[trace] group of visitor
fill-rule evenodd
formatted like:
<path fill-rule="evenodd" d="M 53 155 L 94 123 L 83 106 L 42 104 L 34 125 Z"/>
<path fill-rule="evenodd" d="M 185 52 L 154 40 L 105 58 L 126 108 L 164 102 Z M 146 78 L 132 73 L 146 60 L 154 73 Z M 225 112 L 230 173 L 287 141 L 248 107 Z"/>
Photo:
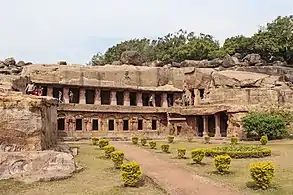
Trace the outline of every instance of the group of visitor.
<path fill-rule="evenodd" d="M 28 85 L 27 85 L 25 90 L 26 94 L 38 96 L 42 96 L 43 92 L 43 88 L 41 87 L 37 87 L 34 82 L 30 81 Z"/>

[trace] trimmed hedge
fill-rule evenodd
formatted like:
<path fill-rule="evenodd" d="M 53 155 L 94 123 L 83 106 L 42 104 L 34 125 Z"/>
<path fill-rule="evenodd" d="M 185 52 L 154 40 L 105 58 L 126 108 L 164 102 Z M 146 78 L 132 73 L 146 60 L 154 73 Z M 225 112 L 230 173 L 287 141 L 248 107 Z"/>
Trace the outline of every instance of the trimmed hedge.
<path fill-rule="evenodd" d="M 111 145 L 108 145 L 103 148 L 105 153 L 105 157 L 107 158 L 111 158 L 111 153 L 115 151 L 115 147 Z"/>
<path fill-rule="evenodd" d="M 230 142 L 231 140 L 231 144 L 237 144 L 238 142 L 238 137 L 232 136 Z"/>
<path fill-rule="evenodd" d="M 206 144 L 210 143 L 210 136 L 204 136 L 204 140 Z"/>
<path fill-rule="evenodd" d="M 166 153 L 169 153 L 169 148 L 170 148 L 169 144 L 162 144 L 161 147 L 162 151 Z"/>
<path fill-rule="evenodd" d="M 100 138 L 94 137 L 91 138 L 92 141 L 92 145 L 98 145 L 99 139 Z"/>
<path fill-rule="evenodd" d="M 173 143 L 174 142 L 174 138 L 176 137 L 170 135 L 166 138 L 168 139 L 168 143 Z"/>
<path fill-rule="evenodd" d="M 220 174 L 224 174 L 228 172 L 231 165 L 230 166 L 232 158 L 228 155 L 219 155 L 214 158 L 214 164 L 217 170 Z"/>
<path fill-rule="evenodd" d="M 151 149 L 155 149 L 156 147 L 156 142 L 154 141 L 150 141 L 149 144 Z"/>
<path fill-rule="evenodd" d="M 147 139 L 145 138 L 141 138 L 141 145 L 144 146 L 147 144 Z"/>
<path fill-rule="evenodd" d="M 225 145 L 227 146 L 223 146 L 214 148 L 207 148 L 206 151 L 206 156 L 211 156 L 213 157 L 219 155 L 228 155 L 232 158 L 262 158 L 267 156 L 271 156 L 271 149 L 265 148 L 259 147 L 261 146 L 243 145 Z"/>
<path fill-rule="evenodd" d="M 178 156 L 176 156 L 180 159 L 184 158 L 184 157 L 186 153 L 186 149 L 184 148 L 179 148 L 177 149 L 178 153 Z"/>
<path fill-rule="evenodd" d="M 119 169 L 123 163 L 124 157 L 124 152 L 122 151 L 115 151 L 111 153 L 111 159 L 114 163 L 114 167 L 117 169 Z"/>
<path fill-rule="evenodd" d="M 137 186 L 138 183 L 142 175 L 141 168 L 140 170 L 140 165 L 136 162 L 129 162 L 129 163 L 121 165 L 121 173 L 122 180 L 124 184 L 124 186 L 128 186 L 133 187 Z"/>
<path fill-rule="evenodd" d="M 255 182 L 257 186 L 263 189 L 267 189 L 272 180 L 274 176 L 275 168 L 273 163 L 271 162 L 258 162 L 250 164 L 249 168 L 250 174 L 252 178 Z"/>
<path fill-rule="evenodd" d="M 138 137 L 132 137 L 132 143 L 136 145 L 138 144 Z"/>
<path fill-rule="evenodd" d="M 102 149 L 106 146 L 109 145 L 109 140 L 107 139 L 102 139 L 100 140 L 99 140 L 98 144 L 101 149 Z"/>
<path fill-rule="evenodd" d="M 262 136 L 260 140 L 261 145 L 266 145 L 268 142 L 268 137 L 266 136 Z"/>
<path fill-rule="evenodd" d="M 205 149 L 196 149 L 191 151 L 191 156 L 194 162 L 198 164 L 201 163 L 201 162 L 205 155 Z"/>

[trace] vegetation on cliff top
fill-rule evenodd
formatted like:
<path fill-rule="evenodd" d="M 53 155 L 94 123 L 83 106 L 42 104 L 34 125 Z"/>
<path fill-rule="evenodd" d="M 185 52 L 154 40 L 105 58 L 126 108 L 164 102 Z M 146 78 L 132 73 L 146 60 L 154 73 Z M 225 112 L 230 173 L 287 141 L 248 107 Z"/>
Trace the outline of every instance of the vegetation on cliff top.
<path fill-rule="evenodd" d="M 165 63 L 174 62 L 180 62 L 184 60 L 199 60 L 221 58 L 228 54 L 233 55 L 237 53 L 242 58 L 250 53 L 255 53 L 260 54 L 263 59 L 269 62 L 278 60 L 293 64 L 293 16 L 279 16 L 274 20 L 261 27 L 258 31 L 250 37 L 246 37 L 242 35 L 238 35 L 233 37 L 227 38 L 221 47 L 219 43 L 212 35 L 204 34 L 197 36 L 192 32 L 181 30 L 175 33 L 170 33 L 155 40 L 145 39 L 147 38 L 127 40 L 120 43 L 108 49 L 104 54 L 98 53 L 92 57 L 90 64 L 109 63 L 120 60 L 121 54 L 125 51 L 137 51 L 141 56 L 143 62 L 148 62 L 158 60 Z"/>

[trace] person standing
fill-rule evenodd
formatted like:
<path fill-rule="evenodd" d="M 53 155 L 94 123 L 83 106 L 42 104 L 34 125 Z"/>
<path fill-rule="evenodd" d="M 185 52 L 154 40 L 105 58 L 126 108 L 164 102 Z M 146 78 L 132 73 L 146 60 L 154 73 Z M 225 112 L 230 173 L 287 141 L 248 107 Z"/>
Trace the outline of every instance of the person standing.
<path fill-rule="evenodd" d="M 26 94 L 33 95 L 35 90 L 35 86 L 33 82 L 31 80 L 28 85 L 27 85 L 25 90 Z"/>

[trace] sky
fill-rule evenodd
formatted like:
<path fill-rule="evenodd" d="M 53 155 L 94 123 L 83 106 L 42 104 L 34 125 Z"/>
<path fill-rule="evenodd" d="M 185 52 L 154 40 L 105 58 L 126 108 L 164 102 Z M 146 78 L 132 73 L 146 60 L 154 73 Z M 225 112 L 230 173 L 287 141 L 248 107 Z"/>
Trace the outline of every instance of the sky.
<path fill-rule="evenodd" d="M 62 60 L 75 64 L 83 64 L 88 62 L 95 53 L 104 52 L 110 47 L 124 40 L 135 38 L 154 38 L 161 37 L 170 32 L 175 32 L 180 29 L 184 29 L 190 32 L 211 34 L 222 44 L 225 38 L 241 34 L 248 36 L 252 35 L 261 26 L 273 20 L 279 15 L 284 16 L 293 14 L 293 0 L 287 0 L 179 0 L 57 0 L 0 0 L 0 61 L 8 57 L 13 57 L 17 60 L 30 61 L 36 63 L 55 63 Z"/>

